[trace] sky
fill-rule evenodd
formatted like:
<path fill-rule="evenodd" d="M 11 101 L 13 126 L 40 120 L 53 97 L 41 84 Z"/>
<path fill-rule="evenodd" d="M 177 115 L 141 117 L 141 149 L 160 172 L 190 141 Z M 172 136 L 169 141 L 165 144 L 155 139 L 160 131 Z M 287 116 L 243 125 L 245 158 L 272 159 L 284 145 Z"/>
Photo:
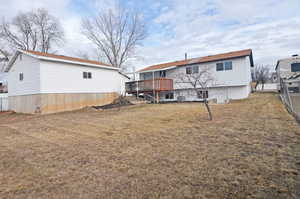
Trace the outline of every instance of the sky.
<path fill-rule="evenodd" d="M 253 50 L 254 62 L 257 64 L 269 64 L 274 66 L 277 60 L 281 58 L 288 57 L 294 54 L 300 54 L 300 0 L 180 0 L 120 0 L 121 5 L 128 8 L 136 10 L 141 13 L 147 23 L 148 35 L 141 46 L 136 47 L 136 56 L 130 60 L 128 64 L 131 68 L 140 69 L 147 66 L 164 62 L 184 59 L 184 54 L 187 53 L 189 58 L 197 57 L 251 48 Z M 48 9 L 50 13 L 59 19 L 65 31 L 66 43 L 62 46 L 55 50 L 60 54 L 75 56 L 80 51 L 93 51 L 94 46 L 81 34 L 80 27 L 82 18 L 91 16 L 101 9 L 112 8 L 115 2 L 110 0 L 0 0 L 0 18 L 4 17 L 10 19 L 22 11 L 28 11 L 38 8 L 44 8 Z"/>

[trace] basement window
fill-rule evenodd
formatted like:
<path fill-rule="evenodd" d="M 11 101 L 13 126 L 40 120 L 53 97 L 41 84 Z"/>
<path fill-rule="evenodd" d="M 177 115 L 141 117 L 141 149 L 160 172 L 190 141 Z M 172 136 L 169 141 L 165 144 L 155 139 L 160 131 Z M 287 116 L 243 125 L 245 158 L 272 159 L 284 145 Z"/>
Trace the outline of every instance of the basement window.
<path fill-rule="evenodd" d="M 23 81 L 24 77 L 24 74 L 23 73 L 19 73 L 19 81 Z"/>
<path fill-rule="evenodd" d="M 165 95 L 165 99 L 174 99 L 174 93 L 168 93 Z"/>
<path fill-rule="evenodd" d="M 207 99 L 208 97 L 208 91 L 206 90 L 200 90 L 202 91 L 198 91 L 197 94 L 198 98 L 201 99 Z"/>

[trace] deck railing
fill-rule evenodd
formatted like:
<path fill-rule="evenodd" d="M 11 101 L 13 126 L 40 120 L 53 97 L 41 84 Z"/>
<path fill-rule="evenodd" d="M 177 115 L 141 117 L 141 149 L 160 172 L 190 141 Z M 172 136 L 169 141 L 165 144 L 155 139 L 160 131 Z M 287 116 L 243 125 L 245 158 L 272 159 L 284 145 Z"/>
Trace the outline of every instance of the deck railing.
<path fill-rule="evenodd" d="M 126 82 L 126 92 L 129 93 L 143 92 L 158 91 L 166 91 L 173 90 L 173 81 L 172 79 L 160 78 L 159 79 L 149 80 L 142 80 L 138 81 Z"/>

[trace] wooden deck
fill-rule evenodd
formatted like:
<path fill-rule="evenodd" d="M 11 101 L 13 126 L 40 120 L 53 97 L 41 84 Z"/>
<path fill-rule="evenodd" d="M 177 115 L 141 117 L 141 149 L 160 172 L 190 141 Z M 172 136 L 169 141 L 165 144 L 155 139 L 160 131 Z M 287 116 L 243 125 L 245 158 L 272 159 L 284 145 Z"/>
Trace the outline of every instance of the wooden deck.
<path fill-rule="evenodd" d="M 144 80 L 136 81 L 126 82 L 126 92 L 129 93 L 136 93 L 137 91 L 141 93 L 144 92 L 150 92 L 154 90 L 154 91 L 158 92 L 162 91 L 166 91 L 173 90 L 173 81 L 172 79 L 160 78 L 159 79 L 149 80 Z"/>

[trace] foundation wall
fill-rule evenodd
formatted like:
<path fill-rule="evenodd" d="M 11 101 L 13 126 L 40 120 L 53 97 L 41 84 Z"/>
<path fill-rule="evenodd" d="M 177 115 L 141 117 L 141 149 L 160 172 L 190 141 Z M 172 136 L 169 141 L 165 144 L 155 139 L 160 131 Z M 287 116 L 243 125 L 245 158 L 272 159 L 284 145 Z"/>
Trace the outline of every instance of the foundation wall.
<path fill-rule="evenodd" d="M 31 95 L 13 96 L 9 96 L 9 109 L 16 112 L 23 113 L 28 113 L 32 114 L 36 113 L 43 114 L 53 113 L 67 111 L 75 110 L 90 106 L 99 106 L 111 103 L 118 97 L 118 93 L 112 92 L 114 93 L 71 93 L 49 94 L 37 94 Z"/>

